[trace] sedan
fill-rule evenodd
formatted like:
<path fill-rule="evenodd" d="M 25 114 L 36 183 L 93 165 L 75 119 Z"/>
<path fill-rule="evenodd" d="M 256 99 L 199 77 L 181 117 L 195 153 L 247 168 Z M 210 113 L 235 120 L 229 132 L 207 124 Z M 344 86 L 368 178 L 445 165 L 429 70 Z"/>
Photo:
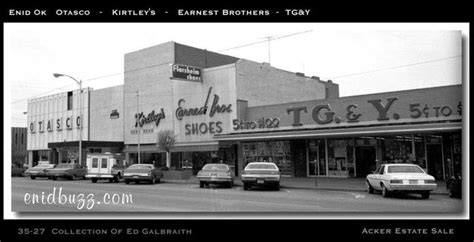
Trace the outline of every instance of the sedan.
<path fill-rule="evenodd" d="M 163 172 L 155 167 L 151 164 L 134 164 L 124 170 L 123 175 L 126 184 L 130 184 L 130 181 L 134 181 L 138 184 L 141 181 L 147 181 L 151 183 L 152 184 L 156 183 L 160 183 L 163 176 Z"/>
<path fill-rule="evenodd" d="M 47 169 L 46 172 L 47 176 L 51 178 L 53 180 L 57 180 L 58 177 L 66 178 L 67 179 L 72 180 L 79 177 L 83 179 L 87 178 L 85 176 L 87 172 L 86 168 L 76 163 L 61 163 L 56 166 L 56 167 L 51 169 Z"/>
<path fill-rule="evenodd" d="M 30 177 L 33 180 L 37 178 L 35 177 L 49 177 L 46 172 L 48 169 L 52 169 L 55 168 L 56 164 L 42 163 L 38 164 L 38 165 L 28 169 L 25 171 L 25 175 Z"/>
<path fill-rule="evenodd" d="M 242 181 L 244 185 L 244 190 L 248 190 L 250 188 L 255 185 L 260 186 L 266 186 L 271 187 L 275 190 L 280 190 L 280 183 L 281 177 L 279 169 L 274 163 L 268 162 L 252 162 L 247 165 L 242 173 Z"/>
<path fill-rule="evenodd" d="M 417 165 L 411 164 L 382 164 L 371 174 L 367 175 L 366 182 L 368 193 L 374 193 L 374 190 L 381 190 L 384 197 L 389 197 L 393 192 L 412 193 L 420 193 L 423 199 L 428 199 L 430 195 L 430 191 L 436 190 L 437 185 L 433 176 L 427 174 L 422 168 Z"/>
<path fill-rule="evenodd" d="M 197 177 L 199 181 L 200 188 L 202 188 L 206 185 L 209 186 L 209 184 L 225 184 L 227 187 L 232 188 L 234 184 L 234 174 L 228 164 L 221 164 L 219 163 L 215 164 L 207 164 L 198 172 Z"/>

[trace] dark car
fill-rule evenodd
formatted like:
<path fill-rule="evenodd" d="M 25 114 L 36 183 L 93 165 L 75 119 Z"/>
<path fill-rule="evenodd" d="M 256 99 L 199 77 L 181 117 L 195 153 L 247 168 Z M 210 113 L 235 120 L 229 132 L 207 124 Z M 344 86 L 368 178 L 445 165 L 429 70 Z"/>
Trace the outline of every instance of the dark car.
<path fill-rule="evenodd" d="M 446 186 L 450 197 L 457 198 L 462 198 L 462 183 L 461 174 L 460 176 L 459 174 L 452 177 L 446 181 Z"/>
<path fill-rule="evenodd" d="M 156 183 L 160 183 L 163 176 L 163 172 L 159 169 L 155 167 L 151 164 L 135 164 L 130 166 L 123 171 L 123 177 L 125 181 L 126 184 L 128 184 L 132 181 L 134 181 L 138 184 L 141 181 L 147 181 L 153 184 Z"/>
<path fill-rule="evenodd" d="M 12 164 L 11 173 L 12 171 L 12 176 L 24 176 L 25 168 L 19 166 L 14 164 Z"/>
<path fill-rule="evenodd" d="M 73 163 L 61 163 L 56 166 L 56 167 L 51 169 L 47 169 L 46 172 L 47 176 L 54 180 L 55 180 L 59 177 L 65 178 L 71 180 L 75 179 L 76 178 L 81 178 L 85 179 L 85 178 L 87 171 L 85 167 L 80 165 L 81 164 Z"/>
<path fill-rule="evenodd" d="M 33 180 L 37 178 L 38 177 L 49 177 L 46 172 L 49 169 L 55 168 L 56 164 L 52 164 L 40 162 L 38 165 L 28 169 L 25 171 L 25 175 L 30 177 Z"/>
<path fill-rule="evenodd" d="M 223 184 L 230 188 L 232 188 L 234 184 L 234 173 L 232 169 L 229 165 L 225 164 L 215 163 L 216 164 L 210 163 L 212 164 L 207 164 L 198 172 L 197 177 L 200 183 L 200 188 L 202 188 L 206 185 L 209 186 L 209 184 Z"/>

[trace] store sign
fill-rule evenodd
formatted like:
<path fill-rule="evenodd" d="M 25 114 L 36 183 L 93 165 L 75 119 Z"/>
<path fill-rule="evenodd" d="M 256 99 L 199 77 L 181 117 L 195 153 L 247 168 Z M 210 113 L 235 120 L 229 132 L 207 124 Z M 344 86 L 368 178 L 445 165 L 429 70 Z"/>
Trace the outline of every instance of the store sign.
<path fill-rule="evenodd" d="M 61 118 L 46 120 L 34 121 L 30 122 L 29 127 L 30 133 L 34 133 L 37 131 L 40 133 L 46 132 L 44 131 L 53 132 L 55 128 L 58 131 L 62 131 L 63 127 L 64 124 L 67 130 L 69 130 L 73 129 L 73 126 L 79 129 L 81 125 L 80 120 L 81 122 L 80 116 L 74 117 L 70 116 L 65 118 L 63 123 L 63 118 Z"/>
<path fill-rule="evenodd" d="M 202 72 L 201 68 L 193 67 L 185 65 L 178 64 L 174 64 L 172 67 L 172 78 L 184 79 L 184 80 L 200 82 L 202 81 Z"/>
<path fill-rule="evenodd" d="M 212 102 L 210 102 L 212 87 L 210 87 L 207 94 L 206 98 L 202 106 L 198 107 L 192 107 L 190 108 L 185 106 L 186 100 L 181 98 L 178 102 L 178 107 L 175 112 L 176 119 L 181 121 L 184 117 L 199 116 L 206 116 L 213 117 L 217 114 L 232 113 L 232 104 L 220 104 L 219 102 L 220 96 L 214 93 L 213 97 Z M 221 121 L 210 121 L 212 122 L 190 123 L 184 125 L 185 131 L 185 135 L 211 134 L 222 133 L 223 130 Z"/>
<path fill-rule="evenodd" d="M 111 114 L 110 115 L 110 119 L 118 119 L 119 118 L 119 114 L 117 110 L 112 110 Z"/>
<path fill-rule="evenodd" d="M 243 130 L 264 129 L 272 129 L 277 128 L 279 127 L 280 119 L 278 118 L 268 118 L 262 117 L 257 120 L 253 121 L 247 121 L 235 119 L 233 121 L 233 130 L 237 131 L 238 130 Z"/>
<path fill-rule="evenodd" d="M 461 115 L 462 111 L 462 105 L 460 101 L 457 106 L 447 105 L 433 105 L 418 103 L 411 103 L 406 106 L 406 111 L 402 113 L 398 112 L 392 112 L 392 107 L 399 101 L 399 97 L 391 97 L 384 99 L 377 99 L 367 100 L 367 102 L 371 108 L 370 113 L 376 113 L 376 121 L 383 121 L 398 120 L 402 118 L 418 119 L 425 118 L 433 118 L 448 117 L 455 114 Z M 355 123 L 359 122 L 364 117 L 364 113 L 358 111 L 359 104 L 352 103 L 345 106 L 345 112 L 341 113 L 336 113 L 333 109 L 330 104 L 325 104 L 317 105 L 311 109 L 306 106 L 295 107 L 286 109 L 286 113 L 293 116 L 293 121 L 292 126 L 302 126 L 301 117 L 309 112 L 313 121 L 318 124 L 322 125 L 334 123 L 338 124 L 342 122 Z M 404 113 L 408 117 L 402 117 Z"/>
<path fill-rule="evenodd" d="M 135 122 L 135 127 L 142 127 L 147 124 L 153 123 L 157 126 L 159 126 L 161 120 L 165 118 L 164 108 L 161 108 L 161 112 L 155 112 L 154 110 L 150 113 L 147 115 L 146 115 L 142 112 L 135 114 L 136 124 Z"/>

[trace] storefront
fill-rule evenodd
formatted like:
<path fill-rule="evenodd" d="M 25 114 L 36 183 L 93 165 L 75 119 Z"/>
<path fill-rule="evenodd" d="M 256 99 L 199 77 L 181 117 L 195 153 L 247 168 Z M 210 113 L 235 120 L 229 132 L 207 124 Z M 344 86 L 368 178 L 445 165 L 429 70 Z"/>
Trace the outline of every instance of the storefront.
<path fill-rule="evenodd" d="M 321 176 L 340 177 L 364 177 L 382 163 L 411 163 L 418 164 L 437 179 L 444 179 L 461 172 L 462 109 L 462 85 L 451 86 L 393 92 L 315 101 L 253 107 L 247 109 L 247 120 L 236 120 L 232 131 L 228 134 L 214 136 L 222 143 L 235 143 L 242 147 L 241 155 L 243 164 L 254 161 L 274 162 L 278 165 L 283 175 L 301 177 Z"/>

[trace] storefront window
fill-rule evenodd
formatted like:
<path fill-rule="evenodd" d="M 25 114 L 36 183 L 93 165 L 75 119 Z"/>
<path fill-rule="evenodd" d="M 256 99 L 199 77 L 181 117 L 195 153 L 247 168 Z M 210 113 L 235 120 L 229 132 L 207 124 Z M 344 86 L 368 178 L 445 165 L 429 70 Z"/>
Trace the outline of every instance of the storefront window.
<path fill-rule="evenodd" d="M 342 139 L 328 139 L 328 166 L 329 176 L 349 176 L 348 170 L 347 159 L 347 150 L 348 140 Z"/>
<path fill-rule="evenodd" d="M 290 141 L 268 141 L 266 142 L 259 142 L 243 143 L 244 168 L 249 162 L 272 162 L 276 164 L 279 168 L 282 175 L 293 175 L 293 168 L 290 157 L 291 156 L 290 149 Z"/>
<path fill-rule="evenodd" d="M 388 136 L 383 139 L 381 143 L 382 145 L 383 159 L 383 163 L 409 163 L 413 162 L 412 148 L 411 135 L 405 136 Z"/>
<path fill-rule="evenodd" d="M 426 162 L 425 149 L 425 145 L 424 136 L 422 135 L 414 135 L 415 149 L 415 161 L 414 163 L 418 165 L 424 169 L 426 169 Z"/>

